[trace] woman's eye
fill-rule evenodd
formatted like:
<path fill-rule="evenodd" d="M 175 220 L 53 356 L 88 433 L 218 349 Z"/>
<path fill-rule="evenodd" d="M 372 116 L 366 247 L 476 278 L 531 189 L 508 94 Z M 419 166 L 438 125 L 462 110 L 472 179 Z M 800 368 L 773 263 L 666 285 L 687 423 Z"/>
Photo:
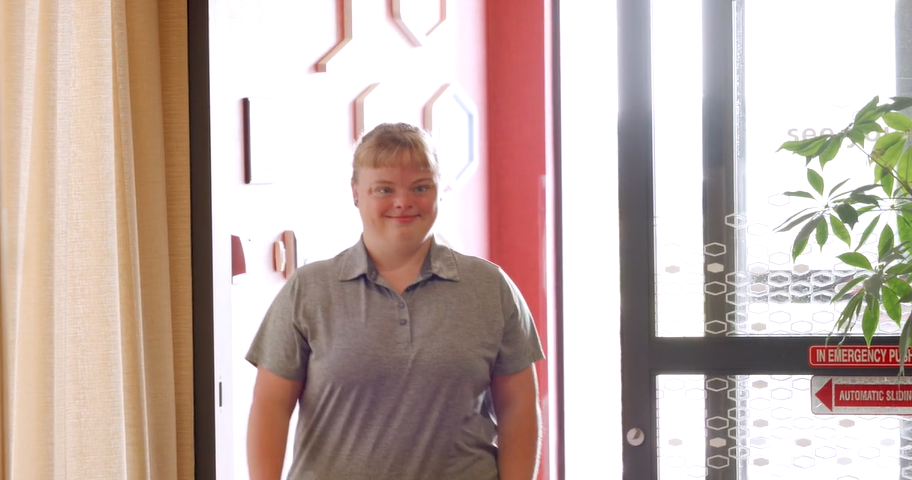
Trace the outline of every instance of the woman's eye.
<path fill-rule="evenodd" d="M 418 193 L 423 193 L 427 192 L 430 188 L 431 187 L 425 186 L 418 186 L 420 187 L 416 187 L 415 190 Z"/>
<path fill-rule="evenodd" d="M 390 188 L 382 187 L 375 189 L 375 192 L 383 195 L 389 194 L 393 191 Z"/>

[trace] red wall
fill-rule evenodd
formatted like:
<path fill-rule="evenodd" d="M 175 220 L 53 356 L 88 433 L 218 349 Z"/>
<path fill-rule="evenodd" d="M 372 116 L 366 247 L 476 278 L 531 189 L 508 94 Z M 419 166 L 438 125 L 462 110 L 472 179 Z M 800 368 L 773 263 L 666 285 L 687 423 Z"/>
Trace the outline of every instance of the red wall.
<path fill-rule="evenodd" d="M 550 4 L 548 0 L 500 0 L 486 2 L 488 105 L 488 124 L 490 259 L 501 266 L 520 288 L 533 314 L 546 351 L 548 351 L 548 325 L 553 304 L 553 280 L 549 276 L 550 269 L 548 251 L 553 232 L 550 224 L 551 184 L 550 178 L 552 117 L 550 85 L 551 69 Z M 538 371 L 545 429 L 542 465 L 540 478 L 549 478 L 551 456 L 548 451 L 549 432 L 554 426 L 548 414 L 550 402 L 547 362 L 540 362 Z"/>

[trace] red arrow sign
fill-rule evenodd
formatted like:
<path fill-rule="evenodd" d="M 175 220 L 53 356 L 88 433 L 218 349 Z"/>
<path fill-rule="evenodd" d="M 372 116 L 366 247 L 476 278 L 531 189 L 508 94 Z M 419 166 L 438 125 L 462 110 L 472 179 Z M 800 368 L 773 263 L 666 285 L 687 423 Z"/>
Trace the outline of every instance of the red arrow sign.
<path fill-rule="evenodd" d="M 815 393 L 815 395 L 823 404 L 828 409 L 832 411 L 833 405 L 833 399 L 832 378 L 826 382 L 826 383 L 822 388 Z"/>
<path fill-rule="evenodd" d="M 894 377 L 814 377 L 812 382 L 815 386 L 814 395 L 821 404 L 812 406 L 813 413 L 841 413 L 845 414 L 886 413 L 912 413 L 912 387 L 907 378 L 898 379 Z"/>

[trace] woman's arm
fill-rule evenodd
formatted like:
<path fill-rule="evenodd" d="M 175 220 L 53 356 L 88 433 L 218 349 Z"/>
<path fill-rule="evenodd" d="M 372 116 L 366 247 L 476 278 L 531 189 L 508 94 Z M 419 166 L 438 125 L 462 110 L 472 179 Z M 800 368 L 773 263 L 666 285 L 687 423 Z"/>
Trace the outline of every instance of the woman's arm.
<path fill-rule="evenodd" d="M 501 480 L 533 480 L 536 476 L 538 467 L 541 442 L 541 425 L 537 380 L 534 365 L 518 373 L 507 375 L 493 375 L 492 380 L 492 392 L 497 419 L 498 467 Z"/>
<path fill-rule="evenodd" d="M 247 457 L 250 480 L 279 480 L 282 473 L 287 442 L 290 418 L 303 387 L 303 382 L 291 381 L 274 374 L 262 367 L 258 367 L 247 431 Z"/>

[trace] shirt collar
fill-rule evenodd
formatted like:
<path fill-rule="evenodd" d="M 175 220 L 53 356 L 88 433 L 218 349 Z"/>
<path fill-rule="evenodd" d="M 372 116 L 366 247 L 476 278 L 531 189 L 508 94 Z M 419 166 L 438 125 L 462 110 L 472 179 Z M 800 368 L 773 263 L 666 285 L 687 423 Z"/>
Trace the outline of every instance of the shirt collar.
<path fill-rule="evenodd" d="M 421 270 L 420 277 L 424 279 L 434 275 L 442 279 L 454 281 L 459 281 L 458 272 L 455 253 L 448 247 L 437 243 L 436 239 L 432 235 L 430 248 Z M 357 243 L 343 253 L 339 276 L 339 281 L 347 281 L 355 279 L 363 275 L 376 282 L 378 274 L 368 254 L 362 237 Z"/>

